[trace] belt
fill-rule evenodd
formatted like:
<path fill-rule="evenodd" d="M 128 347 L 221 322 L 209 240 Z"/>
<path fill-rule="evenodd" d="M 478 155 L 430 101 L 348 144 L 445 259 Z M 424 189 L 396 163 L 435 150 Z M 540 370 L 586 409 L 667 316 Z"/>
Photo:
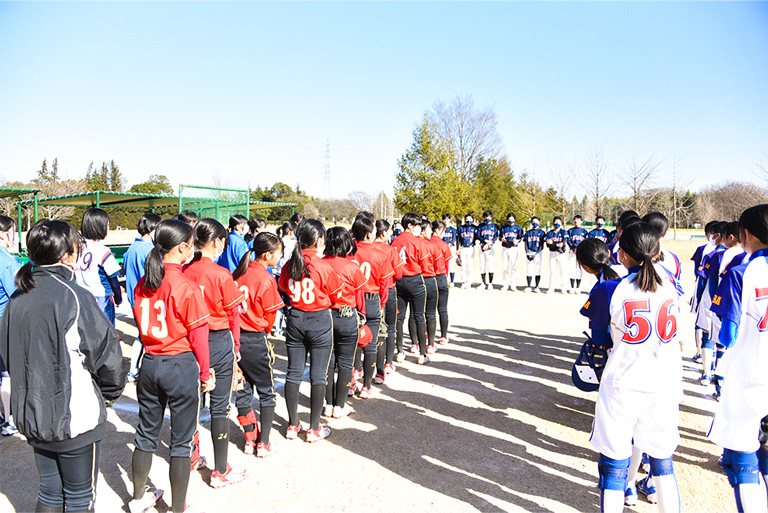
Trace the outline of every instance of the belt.
<path fill-rule="evenodd" d="M 365 299 L 372 299 L 370 300 L 376 299 L 380 299 L 380 295 L 377 293 L 365 293 L 364 295 Z"/>

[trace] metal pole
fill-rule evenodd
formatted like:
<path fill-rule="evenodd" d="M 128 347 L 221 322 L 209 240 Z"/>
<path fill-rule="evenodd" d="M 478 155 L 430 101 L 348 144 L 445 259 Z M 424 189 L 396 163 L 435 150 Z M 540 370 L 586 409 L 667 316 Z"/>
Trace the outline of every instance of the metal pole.
<path fill-rule="evenodd" d="M 35 192 L 33 197 L 34 207 L 34 219 L 36 223 L 38 220 L 38 194 L 39 193 Z"/>
<path fill-rule="evenodd" d="M 19 252 L 21 255 L 22 247 L 22 235 L 21 212 L 21 206 L 20 202 L 18 203 L 17 204 L 17 217 L 18 221 L 17 225 L 19 242 Z"/>

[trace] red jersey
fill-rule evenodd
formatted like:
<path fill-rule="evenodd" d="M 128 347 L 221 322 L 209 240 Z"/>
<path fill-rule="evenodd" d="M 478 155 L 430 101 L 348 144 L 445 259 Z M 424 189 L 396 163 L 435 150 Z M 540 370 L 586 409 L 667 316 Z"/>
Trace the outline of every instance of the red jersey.
<path fill-rule="evenodd" d="M 421 237 L 424 242 L 427 256 L 422 263 L 422 273 L 423 277 L 435 277 L 438 265 L 442 267 L 444 264 L 442 254 L 439 248 L 438 248 L 427 239 Z"/>
<path fill-rule="evenodd" d="M 278 284 L 279 289 L 288 294 L 291 300 L 291 307 L 307 312 L 317 311 L 329 308 L 336 302 L 338 294 L 342 288 L 342 283 L 334 269 L 325 261 L 317 256 L 316 250 L 301 250 L 302 254 L 305 259 L 305 264 L 310 276 L 304 277 L 296 283 L 290 276 L 290 259 L 283 267 Z"/>
<path fill-rule="evenodd" d="M 240 307 L 240 313 L 241 325 L 244 330 L 254 332 L 266 331 L 274 321 L 274 313 L 285 305 L 279 294 L 276 280 L 260 262 L 251 261 L 248 270 L 236 282 L 244 296 L 244 300 Z"/>
<path fill-rule="evenodd" d="M 394 270 L 394 276 L 388 279 L 389 284 L 387 288 L 392 288 L 395 286 L 393 281 L 401 278 L 404 264 L 398 253 L 398 251 L 386 242 L 375 242 L 376 246 L 389 256 L 391 265 Z"/>
<path fill-rule="evenodd" d="M 403 276 L 412 276 L 422 274 L 424 265 L 429 265 L 424 262 L 429 256 L 425 240 L 419 237 L 415 237 L 410 231 L 405 231 L 396 237 L 391 246 L 396 249 L 403 263 Z"/>
<path fill-rule="evenodd" d="M 210 315 L 209 326 L 210 330 L 224 330 L 230 328 L 227 312 L 239 306 L 244 299 L 243 294 L 238 288 L 227 269 L 215 263 L 209 257 L 203 257 L 184 268 L 183 275 L 199 286 Z"/>
<path fill-rule="evenodd" d="M 385 248 L 382 248 L 372 243 L 357 242 L 357 252 L 351 259 L 360 266 L 360 270 L 367 280 L 364 287 L 364 293 L 371 293 L 380 294 L 382 290 L 388 287 L 389 278 L 393 276 L 395 272 L 392 266 L 393 254 Z"/>
<path fill-rule="evenodd" d="M 449 245 L 440 237 L 433 235 L 429 243 L 436 245 L 440 250 L 442 255 L 442 259 L 441 259 L 436 267 L 435 273 L 438 275 L 447 274 L 449 271 L 449 262 L 453 257 Z M 440 262 L 443 264 L 441 269 Z"/>
<path fill-rule="evenodd" d="M 153 355 L 175 355 L 194 350 L 188 337 L 190 331 L 207 324 L 210 316 L 204 300 L 198 286 L 182 274 L 181 265 L 165 263 L 165 274 L 160 287 L 154 291 L 144 289 L 144 276 L 139 280 L 134 293 L 135 298 L 133 312 L 139 328 L 141 339 L 147 353 Z"/>
<path fill-rule="evenodd" d="M 356 298 L 356 292 L 365 286 L 367 280 L 361 271 L 356 262 L 343 257 L 326 257 L 322 260 L 327 262 L 335 271 L 338 276 L 341 280 L 343 285 L 332 308 L 338 309 L 345 305 L 352 307 L 356 307 L 357 303 Z"/>

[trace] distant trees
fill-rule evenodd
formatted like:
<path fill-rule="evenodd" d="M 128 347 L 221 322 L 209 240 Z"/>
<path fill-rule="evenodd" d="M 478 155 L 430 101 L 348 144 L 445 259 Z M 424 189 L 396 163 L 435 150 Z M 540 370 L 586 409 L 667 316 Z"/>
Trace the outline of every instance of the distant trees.
<path fill-rule="evenodd" d="M 89 191 L 104 191 L 123 192 L 124 190 L 126 181 L 114 160 L 110 160 L 109 164 L 103 162 L 100 168 L 94 168 L 94 163 L 91 162 L 86 172 L 85 181 L 87 187 Z"/>
<path fill-rule="evenodd" d="M 146 194 L 159 194 L 171 195 L 174 193 L 173 188 L 167 176 L 159 174 L 153 174 L 144 182 L 135 184 L 129 188 L 128 192 Z"/>

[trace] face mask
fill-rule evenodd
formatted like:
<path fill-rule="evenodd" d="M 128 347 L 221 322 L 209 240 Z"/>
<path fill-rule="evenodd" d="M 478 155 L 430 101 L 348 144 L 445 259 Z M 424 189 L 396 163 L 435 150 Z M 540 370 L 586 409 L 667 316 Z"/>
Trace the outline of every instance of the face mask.
<path fill-rule="evenodd" d="M 486 223 L 490 223 L 492 222 L 492 218 L 487 218 L 485 219 Z"/>
<path fill-rule="evenodd" d="M 561 226 L 561 224 L 559 223 L 555 223 L 554 226 L 556 228 L 560 228 Z"/>
<path fill-rule="evenodd" d="M 597 225 L 600 229 L 601 228 L 604 226 L 604 223 L 602 222 L 598 222 Z"/>
<path fill-rule="evenodd" d="M 414 230 L 413 235 L 417 237 L 419 237 L 421 234 L 421 227 L 416 227 Z"/>
<path fill-rule="evenodd" d="M 539 226 L 539 222 L 537 221 L 533 221 L 532 224 L 534 228 L 535 228 Z"/>
<path fill-rule="evenodd" d="M 471 225 L 473 223 L 473 219 L 467 219 L 466 222 L 467 225 Z"/>

